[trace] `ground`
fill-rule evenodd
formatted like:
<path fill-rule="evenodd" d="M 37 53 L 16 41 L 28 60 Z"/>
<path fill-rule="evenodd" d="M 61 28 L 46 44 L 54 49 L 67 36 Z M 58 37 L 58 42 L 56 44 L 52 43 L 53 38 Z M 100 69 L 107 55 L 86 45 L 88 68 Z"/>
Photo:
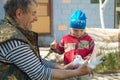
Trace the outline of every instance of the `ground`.
<path fill-rule="evenodd" d="M 89 80 L 120 80 L 120 73 L 109 73 L 107 74 L 96 74 Z"/>

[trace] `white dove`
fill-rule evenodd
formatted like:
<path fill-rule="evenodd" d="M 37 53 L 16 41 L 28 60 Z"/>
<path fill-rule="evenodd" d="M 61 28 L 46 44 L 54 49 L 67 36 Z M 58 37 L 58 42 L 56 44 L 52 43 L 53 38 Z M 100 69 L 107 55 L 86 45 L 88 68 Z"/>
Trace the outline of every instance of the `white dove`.
<path fill-rule="evenodd" d="M 102 54 L 98 56 L 97 57 L 98 48 L 99 50 L 99 45 L 95 45 L 93 52 L 88 62 L 88 66 L 92 69 L 96 68 L 97 65 L 103 62 L 101 59 L 105 56 Z M 81 58 L 83 57 L 79 56 L 81 55 L 77 55 L 73 62 L 75 64 L 80 64 L 80 65 L 84 64 L 85 60 Z"/>
<path fill-rule="evenodd" d="M 75 64 L 80 64 L 80 65 L 84 64 L 85 60 L 84 62 L 84 58 L 83 60 L 82 57 L 80 55 L 76 55 L 76 56 L 73 62 Z"/>

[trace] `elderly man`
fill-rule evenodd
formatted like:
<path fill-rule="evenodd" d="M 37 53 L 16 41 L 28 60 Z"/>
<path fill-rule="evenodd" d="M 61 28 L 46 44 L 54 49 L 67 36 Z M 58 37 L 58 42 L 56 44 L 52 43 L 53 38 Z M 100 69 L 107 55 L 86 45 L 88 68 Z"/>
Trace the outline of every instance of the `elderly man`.
<path fill-rule="evenodd" d="M 64 79 L 72 77 L 79 76 L 83 75 L 88 74 L 91 69 L 87 67 L 87 62 L 83 65 L 81 66 L 75 65 L 71 63 L 65 66 L 62 66 L 45 60 L 40 58 L 37 42 L 38 34 L 34 32 L 30 31 L 31 25 L 31 23 L 37 20 L 36 11 L 37 6 L 37 2 L 34 0 L 7 0 L 7 1 L 4 6 L 5 12 L 5 16 L 4 20 L 1 20 L 0 25 L 0 78 L 1 78 L 0 80 L 45 80 L 60 79 Z"/>

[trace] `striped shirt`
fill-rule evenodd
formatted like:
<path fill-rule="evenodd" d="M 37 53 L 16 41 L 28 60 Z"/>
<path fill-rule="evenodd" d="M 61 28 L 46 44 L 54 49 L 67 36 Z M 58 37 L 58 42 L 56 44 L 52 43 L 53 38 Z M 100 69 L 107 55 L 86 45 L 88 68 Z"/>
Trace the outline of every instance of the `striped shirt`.
<path fill-rule="evenodd" d="M 23 42 L 15 40 L 11 40 L 11 41 L 5 43 L 1 45 L 0 46 L 0 61 L 10 63 L 12 63 L 18 66 L 23 72 L 27 73 L 28 76 L 33 80 L 51 80 L 53 76 L 52 73 L 51 69 L 55 67 L 55 64 L 49 61 L 47 61 L 43 59 L 42 60 L 41 62 L 35 55 L 33 51 L 29 46 L 29 45 Z"/>

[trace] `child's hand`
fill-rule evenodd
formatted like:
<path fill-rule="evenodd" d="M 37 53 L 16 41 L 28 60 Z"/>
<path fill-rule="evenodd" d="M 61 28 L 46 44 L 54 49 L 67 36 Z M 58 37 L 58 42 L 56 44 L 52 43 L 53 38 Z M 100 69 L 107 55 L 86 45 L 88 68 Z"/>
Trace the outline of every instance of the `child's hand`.
<path fill-rule="evenodd" d="M 50 45 L 51 50 L 52 49 L 56 49 L 57 47 L 57 43 L 55 39 Z"/>
<path fill-rule="evenodd" d="M 86 60 L 87 58 L 89 60 L 91 56 L 92 55 L 89 55 L 83 58 Z"/>

